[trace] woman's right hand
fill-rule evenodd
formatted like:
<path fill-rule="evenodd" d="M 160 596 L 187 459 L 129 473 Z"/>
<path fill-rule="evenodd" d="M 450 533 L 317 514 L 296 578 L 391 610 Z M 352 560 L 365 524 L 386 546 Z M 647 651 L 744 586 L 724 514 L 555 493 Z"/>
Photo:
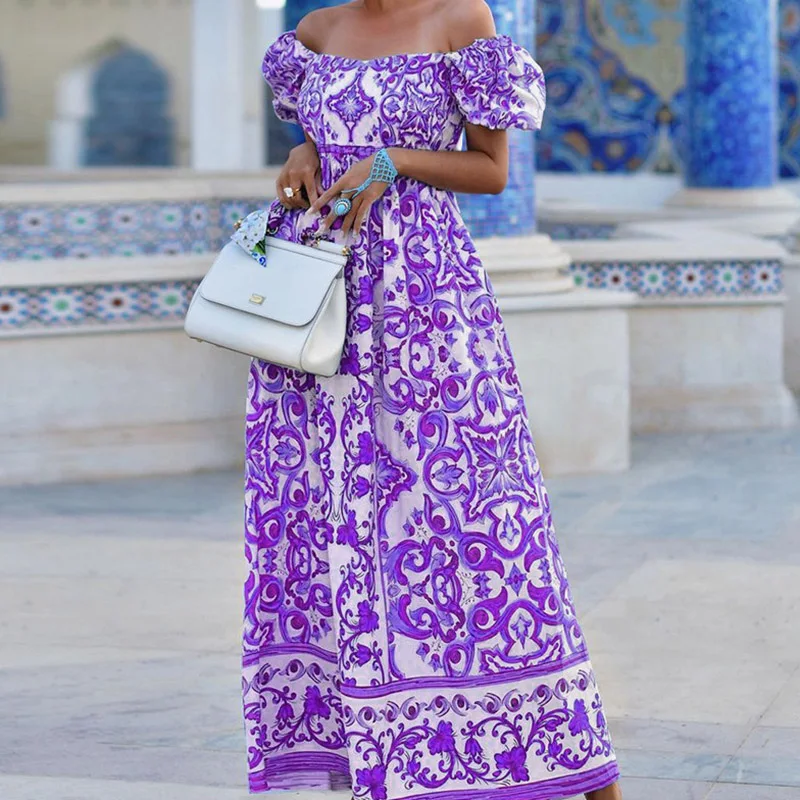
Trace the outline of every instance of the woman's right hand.
<path fill-rule="evenodd" d="M 278 178 L 276 186 L 278 199 L 286 209 L 307 209 L 318 199 L 321 188 L 320 160 L 315 144 L 310 141 L 306 141 L 291 150 L 289 157 Z M 284 192 L 285 188 L 291 188 L 295 194 L 289 199 Z"/>

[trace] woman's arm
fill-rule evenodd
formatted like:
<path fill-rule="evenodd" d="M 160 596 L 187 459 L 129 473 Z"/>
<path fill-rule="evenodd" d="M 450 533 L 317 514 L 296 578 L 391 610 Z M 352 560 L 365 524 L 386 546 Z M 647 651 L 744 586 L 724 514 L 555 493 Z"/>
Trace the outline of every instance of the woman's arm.
<path fill-rule="evenodd" d="M 499 194 L 505 189 L 508 177 L 509 164 L 507 132 L 491 130 L 468 124 L 466 133 L 468 150 L 456 152 L 416 150 L 390 147 L 388 151 L 400 175 L 420 181 L 441 189 L 464 193 L 489 194 Z"/>
<path fill-rule="evenodd" d="M 442 189 L 465 193 L 488 193 L 497 194 L 503 191 L 507 182 L 509 165 L 507 137 L 505 131 L 496 131 L 469 125 L 467 132 L 469 151 L 430 151 L 388 147 L 388 152 L 400 174 Z M 343 191 L 360 186 L 370 176 L 374 155 L 352 165 L 342 178 L 320 194 L 310 208 L 317 213 Z M 387 183 L 375 182 L 353 200 L 352 209 L 343 220 L 342 231 L 347 234 L 352 230 L 359 234 L 371 206 L 386 192 Z M 323 229 L 331 227 L 337 217 L 331 212 L 323 224 Z"/>

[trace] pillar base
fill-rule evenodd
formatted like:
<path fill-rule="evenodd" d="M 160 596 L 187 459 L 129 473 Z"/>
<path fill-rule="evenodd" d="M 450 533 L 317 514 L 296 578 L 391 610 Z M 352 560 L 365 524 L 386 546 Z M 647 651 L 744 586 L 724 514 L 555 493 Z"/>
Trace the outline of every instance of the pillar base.
<path fill-rule="evenodd" d="M 785 362 L 786 378 L 789 388 L 796 392 L 800 393 L 800 255 L 794 255 L 784 261 L 784 284 L 787 301 L 785 312 Z"/>
<path fill-rule="evenodd" d="M 635 433 L 668 432 L 696 432 L 791 428 L 798 424 L 798 404 L 791 391 L 783 384 L 774 384 L 731 387 L 632 387 L 632 425 Z"/>
<path fill-rule="evenodd" d="M 576 288 L 574 278 L 568 271 L 571 264 L 571 257 L 547 235 L 537 234 L 525 237 L 495 237 L 478 240 L 479 253 L 488 271 L 497 296 L 504 298 L 570 292 Z"/>
<path fill-rule="evenodd" d="M 630 467 L 630 352 L 629 319 L 635 296 L 625 292 L 577 289 L 570 292 L 547 294 L 532 297 L 500 298 L 500 308 L 514 357 L 516 369 L 524 392 L 537 452 L 545 476 L 618 472 Z"/>
<path fill-rule="evenodd" d="M 724 189 L 684 188 L 666 202 L 666 207 L 733 211 L 737 210 L 756 211 L 782 210 L 800 208 L 800 198 L 787 188 L 777 185 L 769 188 L 749 189 Z"/>
<path fill-rule="evenodd" d="M 240 468 L 244 456 L 241 441 L 243 427 L 242 404 L 250 363 L 246 357 L 190 341 L 181 329 L 53 335 L 0 340 L 0 374 L 15 376 L 3 388 L 4 407 L 0 415 L 0 485 L 62 483 Z M 40 391 L 41 374 L 46 374 L 59 389 L 57 394 Z"/>
<path fill-rule="evenodd" d="M 798 423 L 798 410 L 793 396 L 787 387 L 784 363 L 784 297 L 780 297 L 717 297 L 712 305 L 690 298 L 640 303 L 631 314 L 632 417 L 634 433 L 692 431 L 727 431 L 790 427 Z"/>

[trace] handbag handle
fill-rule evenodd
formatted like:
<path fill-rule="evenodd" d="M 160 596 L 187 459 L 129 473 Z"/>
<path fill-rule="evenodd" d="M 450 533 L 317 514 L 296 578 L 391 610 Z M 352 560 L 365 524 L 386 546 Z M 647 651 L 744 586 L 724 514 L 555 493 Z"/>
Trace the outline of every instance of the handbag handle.
<path fill-rule="evenodd" d="M 299 244 L 317 249 L 322 241 L 337 247 L 336 243 L 326 238 L 324 233 L 320 234 L 317 230 L 313 232 L 304 232 L 299 238 Z M 277 226 L 266 227 L 266 236 L 272 238 L 277 238 L 278 228 Z M 341 251 L 342 255 L 349 257 L 352 251 L 351 246 L 342 246 Z M 244 220 L 240 220 L 234 224 L 234 229 L 238 230 L 241 226 Z"/>
<path fill-rule="evenodd" d="M 336 243 L 327 238 L 325 233 L 321 234 L 317 231 L 313 232 L 305 232 L 300 236 L 300 241 L 303 245 L 315 248 L 319 248 L 319 244 L 324 243 L 339 247 Z M 348 256 L 351 254 L 351 246 L 342 246 L 341 251 L 343 255 Z"/>

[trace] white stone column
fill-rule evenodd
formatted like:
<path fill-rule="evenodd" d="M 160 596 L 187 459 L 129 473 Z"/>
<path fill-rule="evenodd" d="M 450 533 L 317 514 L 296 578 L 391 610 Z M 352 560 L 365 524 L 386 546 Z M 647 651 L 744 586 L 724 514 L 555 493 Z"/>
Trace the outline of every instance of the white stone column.
<path fill-rule="evenodd" d="M 193 0 L 192 106 L 192 166 L 199 170 L 241 170 L 262 168 L 264 161 L 263 110 L 264 94 L 259 62 L 264 48 L 259 35 L 261 29 L 255 0 Z"/>

